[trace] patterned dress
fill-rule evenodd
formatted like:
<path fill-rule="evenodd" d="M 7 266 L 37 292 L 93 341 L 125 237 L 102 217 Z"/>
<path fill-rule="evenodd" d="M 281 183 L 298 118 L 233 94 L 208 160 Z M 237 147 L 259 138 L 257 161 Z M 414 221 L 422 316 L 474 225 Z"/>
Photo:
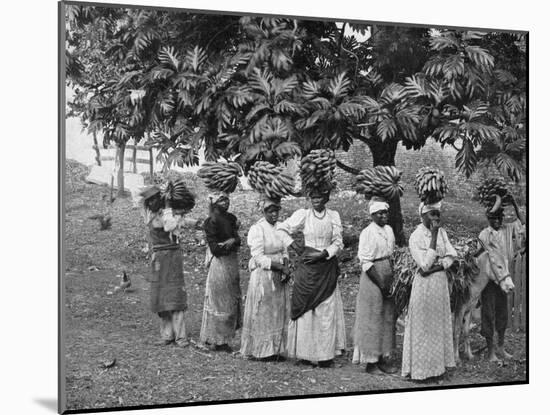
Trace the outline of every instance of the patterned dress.
<path fill-rule="evenodd" d="M 335 355 L 339 355 L 345 349 L 346 345 L 343 305 L 339 288 L 337 283 L 333 294 L 314 309 L 307 312 L 295 320 L 289 322 L 287 349 L 289 357 L 307 360 L 314 362 L 329 360 L 333 359 Z M 299 209 L 289 218 L 280 224 L 278 228 L 290 234 L 302 231 L 304 235 L 305 245 L 318 250 L 326 250 L 332 259 L 343 247 L 341 221 L 338 212 L 328 209 L 320 214 L 310 209 Z"/>
<path fill-rule="evenodd" d="M 283 232 L 277 232 L 275 227 L 270 224 L 263 218 L 256 223 L 250 228 L 247 239 L 251 252 L 249 267 L 251 271 L 245 306 L 240 353 L 244 356 L 252 356 L 256 358 L 263 358 L 280 354 L 286 354 L 287 333 L 290 310 L 289 285 L 280 282 L 280 274 L 270 270 L 272 261 L 282 262 L 282 258 L 288 258 L 287 246 L 292 243 L 290 236 Z"/>
<path fill-rule="evenodd" d="M 414 276 L 410 297 L 404 336 L 403 349 L 402 376 L 410 375 L 412 379 L 424 379 L 441 375 L 445 372 L 446 368 L 455 366 L 453 346 L 452 319 L 447 275 L 445 271 L 439 271 L 424 277 L 418 273 Z M 445 269 L 451 266 L 453 260 L 458 255 L 452 246 L 444 229 L 440 228 L 437 239 L 436 250 L 429 249 L 432 232 L 421 223 L 412 234 L 409 241 L 410 252 L 418 266 L 424 270 L 431 268 L 438 260 Z"/>
<path fill-rule="evenodd" d="M 215 345 L 229 344 L 235 335 L 236 330 L 241 329 L 241 297 L 239 267 L 237 251 L 240 245 L 240 239 L 238 232 L 237 220 L 235 216 L 226 212 L 214 218 L 208 218 L 203 225 L 207 243 L 206 262 L 209 270 L 205 287 L 205 295 L 200 336 L 200 342 Z M 238 241 L 232 249 L 222 247 L 218 244 L 230 238 L 234 238 Z"/>
<path fill-rule="evenodd" d="M 356 302 L 356 311 L 354 329 L 354 340 L 353 363 L 373 363 L 378 361 L 380 356 L 387 356 L 395 349 L 395 325 L 396 321 L 394 299 L 383 298 L 379 288 L 373 283 L 366 273 L 377 261 L 391 256 L 395 247 L 395 239 L 392 228 L 386 224 L 383 228 L 372 221 L 361 233 L 358 250 L 358 256 L 362 270 L 359 289 Z"/>

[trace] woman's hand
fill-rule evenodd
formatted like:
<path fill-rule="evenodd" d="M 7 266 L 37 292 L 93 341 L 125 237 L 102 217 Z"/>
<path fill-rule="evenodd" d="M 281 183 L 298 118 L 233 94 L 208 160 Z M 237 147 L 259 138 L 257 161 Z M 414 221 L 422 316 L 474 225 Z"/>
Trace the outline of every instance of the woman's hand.
<path fill-rule="evenodd" d="M 314 264 L 328 257 L 328 253 L 326 250 L 322 250 L 324 251 L 308 254 L 307 253 L 304 257 L 304 264 Z"/>
<path fill-rule="evenodd" d="M 218 244 L 221 248 L 230 249 L 233 247 L 236 241 L 236 239 L 235 238 L 231 238 Z"/>

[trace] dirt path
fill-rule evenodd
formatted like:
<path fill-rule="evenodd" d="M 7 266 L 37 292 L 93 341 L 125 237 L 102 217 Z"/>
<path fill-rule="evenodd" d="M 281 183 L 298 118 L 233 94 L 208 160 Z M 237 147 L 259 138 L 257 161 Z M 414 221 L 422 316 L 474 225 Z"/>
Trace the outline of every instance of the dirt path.
<path fill-rule="evenodd" d="M 348 341 L 347 355 L 336 359 L 334 368 L 327 369 L 298 366 L 292 361 L 276 362 L 249 361 L 228 353 L 206 353 L 191 347 L 155 346 L 158 335 L 158 318 L 149 311 L 148 284 L 143 277 L 148 271 L 148 256 L 145 246 L 145 230 L 137 210 L 128 199 L 118 200 L 111 206 L 107 206 L 102 198 L 109 190 L 83 182 L 87 170 L 78 164 L 69 164 L 67 181 L 66 220 L 65 313 L 66 379 L 68 409 L 77 409 L 273 397 L 425 387 L 435 385 L 413 383 L 398 376 L 372 376 L 364 373 L 364 368 L 352 364 L 350 355 L 354 305 L 358 287 L 358 276 L 352 258 L 357 247 L 351 246 L 344 252 L 342 266 L 346 277 L 340 280 Z M 523 381 L 526 375 L 524 333 L 509 333 L 506 340 L 516 359 L 504 365 L 490 364 L 479 357 L 457 369 L 442 385 Z M 184 244 L 185 278 L 189 301 L 187 320 L 190 338 L 197 340 L 199 335 L 206 272 L 202 265 L 205 248 L 197 244 L 193 233 Z M 243 229 L 247 229 L 258 215 L 248 195 L 236 196 L 231 204 L 243 219 Z M 472 232 L 471 223 L 482 223 L 479 218 L 472 217 L 473 207 L 465 209 L 462 205 L 452 212 L 462 222 L 455 232 Z M 360 230 L 362 219 L 353 203 L 342 203 L 340 211 L 344 222 Z M 113 228 L 98 232 L 98 224 L 88 217 L 108 209 L 113 218 Z M 131 290 L 108 295 L 120 281 L 116 276 L 126 269 L 132 280 Z M 246 249 L 241 253 L 241 292 L 245 295 L 248 282 Z M 473 350 L 480 349 L 484 343 L 476 331 L 473 335 Z M 414 203 L 405 201 L 404 213 L 414 212 Z M 239 332 L 231 346 L 238 351 L 240 337 Z M 199 199 L 196 212 L 204 211 L 204 201 Z M 115 360 L 115 366 L 105 369 L 101 364 Z M 407 218 L 406 227 L 411 228 L 415 217 Z M 284 214 L 296 207 L 289 203 Z M 90 266 L 96 266 L 100 270 L 90 271 Z M 399 332 L 398 345 L 403 341 Z"/>

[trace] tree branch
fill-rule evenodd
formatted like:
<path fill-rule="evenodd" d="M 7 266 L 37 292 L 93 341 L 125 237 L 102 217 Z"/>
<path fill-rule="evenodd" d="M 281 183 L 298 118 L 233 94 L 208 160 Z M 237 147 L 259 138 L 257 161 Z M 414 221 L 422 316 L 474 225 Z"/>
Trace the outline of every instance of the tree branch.
<path fill-rule="evenodd" d="M 337 159 L 336 163 L 338 167 L 347 172 L 352 174 L 357 175 L 360 173 L 360 170 L 356 169 L 345 164 L 338 160 Z"/>

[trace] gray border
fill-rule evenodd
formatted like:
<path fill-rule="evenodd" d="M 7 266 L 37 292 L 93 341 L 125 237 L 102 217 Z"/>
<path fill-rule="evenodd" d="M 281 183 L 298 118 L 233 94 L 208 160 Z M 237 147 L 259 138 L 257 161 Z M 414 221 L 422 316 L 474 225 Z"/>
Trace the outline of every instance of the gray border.
<path fill-rule="evenodd" d="M 59 135 L 58 140 L 58 180 L 59 184 L 58 197 L 58 247 L 59 251 L 58 264 L 58 371 L 58 413 L 62 413 L 67 409 L 66 392 L 65 327 L 64 311 L 65 307 L 65 206 L 66 149 L 66 99 L 65 36 L 65 2 L 62 1 L 58 3 L 58 43 L 59 47 L 58 54 L 58 109 L 59 113 L 58 126 Z"/>
<path fill-rule="evenodd" d="M 486 31 L 514 33 L 521 33 L 526 34 L 529 30 L 518 30 L 480 27 L 443 25 L 420 23 L 411 23 L 368 20 L 349 19 L 336 17 L 308 16 L 304 16 L 287 14 L 275 14 L 247 12 L 216 10 L 196 9 L 162 6 L 150 6 L 135 4 L 104 3 L 98 2 L 82 2 L 69 0 L 61 2 L 67 5 L 84 5 L 97 7 L 114 8 L 133 8 L 182 12 L 212 14 L 219 14 L 239 16 L 279 17 L 296 18 L 294 19 L 313 21 L 331 21 L 361 24 L 373 24 L 408 27 L 426 27 L 444 29 L 462 29 Z"/>

